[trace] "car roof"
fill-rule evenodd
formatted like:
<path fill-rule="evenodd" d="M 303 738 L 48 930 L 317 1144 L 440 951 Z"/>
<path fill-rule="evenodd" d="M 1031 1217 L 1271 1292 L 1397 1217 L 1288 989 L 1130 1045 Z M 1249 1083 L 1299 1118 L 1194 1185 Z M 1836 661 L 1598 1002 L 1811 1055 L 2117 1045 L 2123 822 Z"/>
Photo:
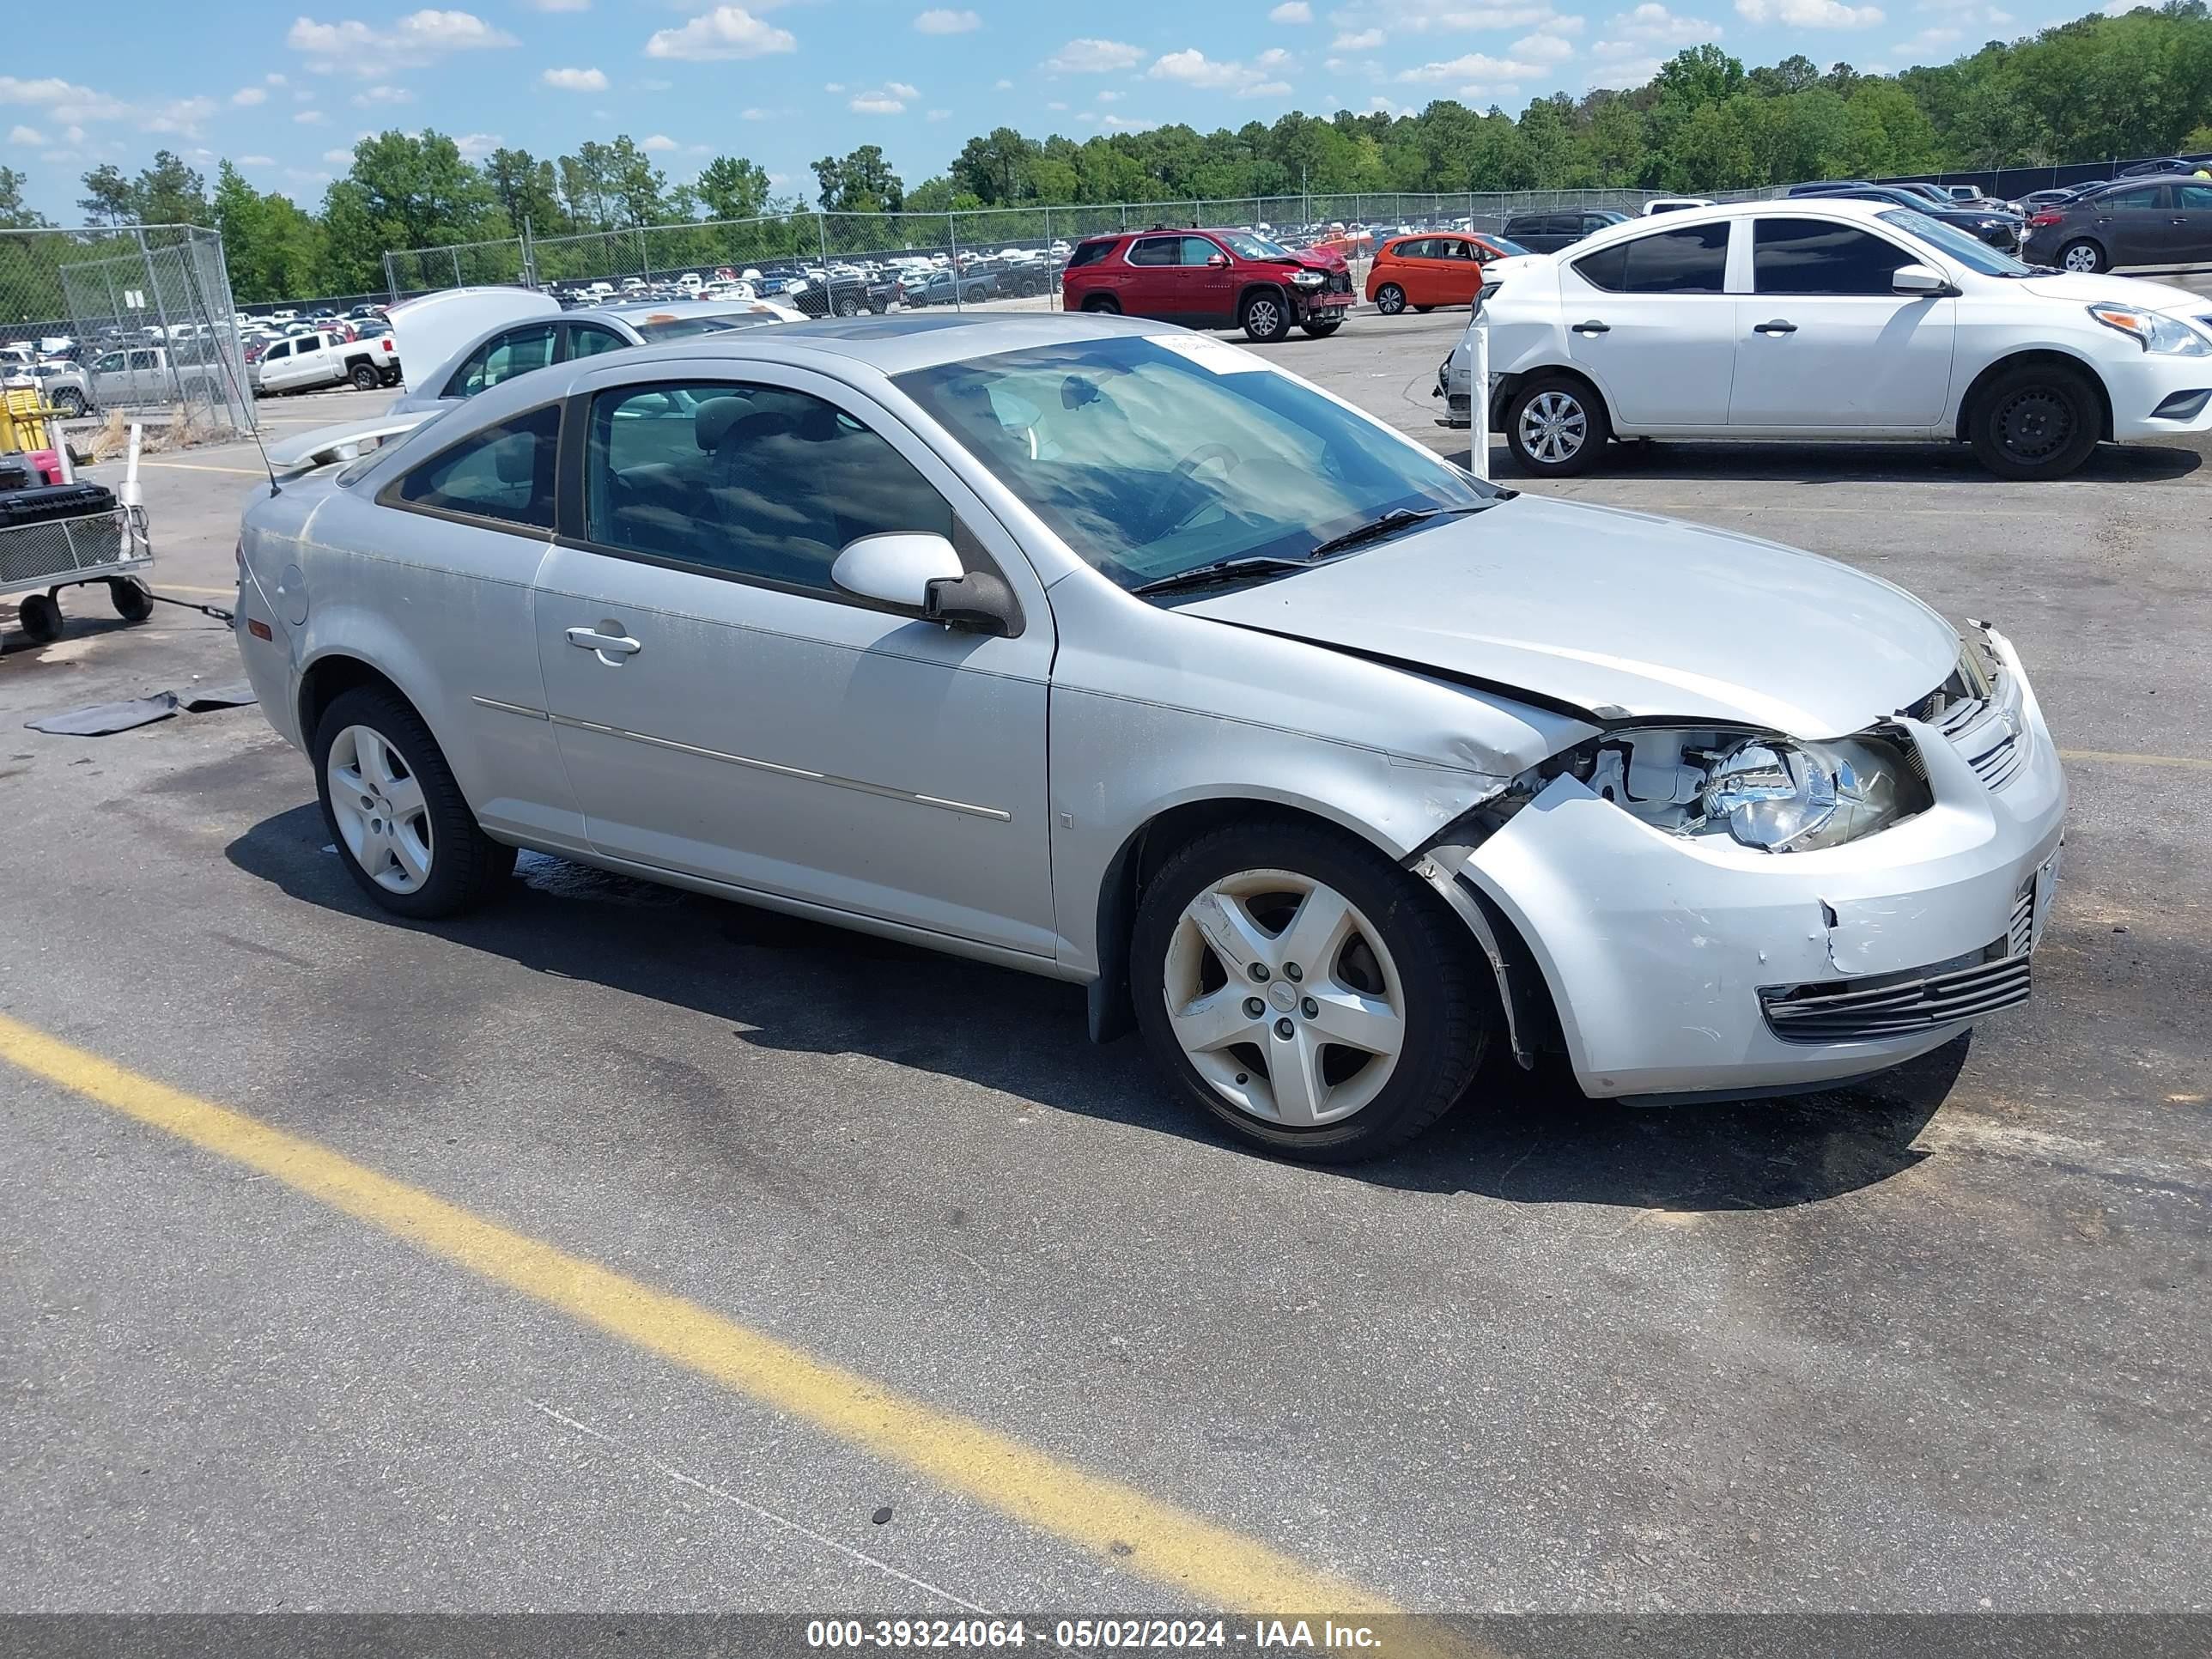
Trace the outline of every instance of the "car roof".
<path fill-rule="evenodd" d="M 1884 213 L 1898 211 L 1898 204 L 1885 199 L 1868 200 L 1824 195 L 1738 202 L 1671 212 L 1657 219 L 1638 216 L 1591 232 L 1581 240 L 1561 251 L 1557 258 L 1578 257 L 1591 249 L 1644 234 L 1719 221 L 1768 216 L 1822 217 L 1872 223 Z"/>

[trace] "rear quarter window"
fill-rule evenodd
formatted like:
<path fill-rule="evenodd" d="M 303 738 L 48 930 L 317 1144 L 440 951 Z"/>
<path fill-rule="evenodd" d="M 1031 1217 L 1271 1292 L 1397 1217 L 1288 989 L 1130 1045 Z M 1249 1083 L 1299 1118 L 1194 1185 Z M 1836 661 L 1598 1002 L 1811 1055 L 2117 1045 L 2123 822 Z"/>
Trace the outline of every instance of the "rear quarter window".
<path fill-rule="evenodd" d="M 1068 269 L 1074 269 L 1098 263 L 1105 259 L 1113 248 L 1117 239 L 1105 238 L 1082 243 L 1074 251 L 1068 262 Z"/>

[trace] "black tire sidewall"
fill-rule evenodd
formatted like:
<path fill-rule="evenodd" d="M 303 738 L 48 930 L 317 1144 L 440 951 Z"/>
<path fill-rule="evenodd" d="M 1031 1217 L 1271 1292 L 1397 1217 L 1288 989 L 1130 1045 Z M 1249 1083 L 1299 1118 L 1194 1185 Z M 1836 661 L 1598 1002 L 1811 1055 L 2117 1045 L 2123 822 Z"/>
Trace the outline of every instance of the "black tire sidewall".
<path fill-rule="evenodd" d="M 378 377 L 374 368 L 362 366 L 350 370 L 348 378 L 356 389 L 361 391 L 376 390 Z"/>
<path fill-rule="evenodd" d="M 34 642 L 40 644 L 51 643 L 61 638 L 64 620 L 58 601 L 44 592 L 25 595 L 18 603 L 18 623 L 23 632 Z"/>
<path fill-rule="evenodd" d="M 483 902 L 513 868 L 514 852 L 484 836 L 432 734 L 414 708 L 396 694 L 378 686 L 362 686 L 343 692 L 331 702 L 317 723 L 311 746 L 318 799 L 326 830 L 344 868 L 364 894 L 385 910 L 422 921 L 457 914 Z M 354 725 L 374 730 L 398 754 L 422 789 L 431 830 L 432 868 L 428 880 L 413 893 L 397 893 L 379 884 L 359 864 L 345 844 L 330 800 L 327 758 L 339 732 Z"/>
<path fill-rule="evenodd" d="M 126 577 L 110 580 L 108 586 L 112 602 L 118 616 L 127 621 L 140 622 L 150 618 L 155 603 L 146 590 Z"/>
<path fill-rule="evenodd" d="M 1978 459 L 1987 470 L 2007 479 L 2033 482 L 2061 478 L 2078 470 L 2096 447 L 2101 436 L 2101 416 L 2095 393 L 2081 374 L 2054 368 L 2030 365 L 2002 374 L 1981 392 L 1969 422 L 1970 442 Z M 2069 403 L 2077 430 L 2069 443 L 2044 460 L 2024 463 L 2004 448 L 1996 431 L 1996 416 L 2004 403 L 2021 392 L 2040 386 L 2061 393 Z"/>
<path fill-rule="evenodd" d="M 1517 467 L 1527 475 L 1539 477 L 1569 477 L 1586 473 L 1595 466 L 1612 435 L 1609 419 L 1601 400 L 1586 386 L 1564 376 L 1540 375 L 1521 386 L 1509 401 L 1503 422 L 1507 447 Z M 1589 428 L 1583 443 L 1575 454 L 1563 462 L 1549 464 L 1524 452 L 1519 437 L 1521 416 L 1527 405 L 1546 392 L 1563 392 L 1572 396 L 1584 411 Z"/>
<path fill-rule="evenodd" d="M 1480 1065 L 1492 1020 L 1472 969 L 1472 941 L 1445 906 L 1376 851 L 1345 834 L 1314 825 L 1262 821 L 1204 836 L 1170 859 L 1145 891 L 1131 939 L 1130 981 L 1139 1029 L 1155 1062 L 1172 1078 L 1184 1097 L 1243 1141 L 1283 1155 L 1318 1161 L 1351 1161 L 1385 1154 L 1428 1127 L 1455 1101 Z M 1167 1014 L 1164 975 L 1166 949 L 1183 909 L 1205 886 L 1241 870 L 1286 869 L 1322 881 L 1351 901 L 1382 934 L 1397 968 L 1405 1004 L 1407 1041 L 1393 1075 L 1374 1102 L 1343 1122 L 1310 1130 L 1285 1129 L 1241 1113 L 1208 1085 L 1177 1043 Z"/>

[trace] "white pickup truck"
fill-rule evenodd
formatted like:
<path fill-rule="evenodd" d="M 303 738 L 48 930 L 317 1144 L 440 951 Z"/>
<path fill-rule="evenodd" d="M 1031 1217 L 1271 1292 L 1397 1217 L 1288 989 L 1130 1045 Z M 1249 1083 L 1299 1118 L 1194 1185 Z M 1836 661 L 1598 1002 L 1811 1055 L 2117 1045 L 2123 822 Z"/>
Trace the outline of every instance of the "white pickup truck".
<path fill-rule="evenodd" d="M 347 384 L 364 391 L 398 383 L 402 368 L 394 338 L 389 334 L 368 334 L 350 342 L 328 331 L 295 336 L 272 342 L 252 366 L 256 392 L 265 395 Z"/>

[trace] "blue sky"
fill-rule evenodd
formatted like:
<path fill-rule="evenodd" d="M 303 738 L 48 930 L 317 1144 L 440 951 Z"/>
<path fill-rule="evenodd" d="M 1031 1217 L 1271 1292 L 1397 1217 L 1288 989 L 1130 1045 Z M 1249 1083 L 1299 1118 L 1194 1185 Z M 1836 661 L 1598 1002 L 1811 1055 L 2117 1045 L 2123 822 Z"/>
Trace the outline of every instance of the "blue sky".
<path fill-rule="evenodd" d="M 1992 37 L 2014 37 L 2075 13 L 2066 5 L 2009 12 L 1986 0 L 1122 0 L 1105 7 L 993 0 L 938 6 L 911 0 L 462 0 L 469 9 L 374 9 L 353 0 L 234 0 L 215 8 L 113 0 L 101 13 L 102 34 L 128 51 L 40 58 L 67 74 L 31 73 L 20 58 L 0 76 L 0 161 L 26 173 L 31 205 L 71 222 L 79 174 L 106 160 L 134 173 L 157 146 L 172 147 L 211 173 L 217 155 L 236 161 L 255 184 L 313 203 L 362 132 L 428 125 L 454 135 L 474 156 L 505 143 L 545 156 L 623 131 L 652 149 L 675 183 L 720 152 L 749 155 L 792 192 L 811 187 L 807 161 L 869 142 L 881 145 L 910 185 L 940 170 L 966 137 L 997 125 L 1079 137 L 1181 120 L 1206 130 L 1298 110 L 1414 110 L 1437 96 L 1517 110 L 1540 93 L 1638 83 L 1680 46 L 1711 40 L 1753 64 L 1802 52 L 1823 66 L 1842 59 L 1869 70 L 1946 60 Z"/>

